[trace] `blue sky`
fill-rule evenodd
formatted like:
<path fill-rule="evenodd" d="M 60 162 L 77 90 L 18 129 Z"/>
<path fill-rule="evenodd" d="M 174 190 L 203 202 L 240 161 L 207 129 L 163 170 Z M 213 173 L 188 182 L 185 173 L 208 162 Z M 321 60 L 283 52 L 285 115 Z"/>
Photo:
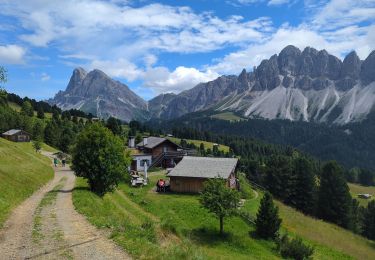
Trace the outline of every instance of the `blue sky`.
<path fill-rule="evenodd" d="M 239 74 L 243 68 L 250 70 L 262 60 L 278 52 L 287 45 L 292 44 L 302 49 L 308 46 L 326 50 L 342 58 L 352 50 L 356 50 L 361 59 L 365 59 L 370 52 L 375 49 L 375 0 L 361 0 L 357 1 L 341 0 L 183 0 L 176 1 L 126 0 L 66 0 L 62 1 L 46 0 L 0 0 L 0 65 L 8 69 L 8 82 L 4 85 L 8 91 L 38 99 L 52 98 L 59 90 L 64 90 L 74 68 L 80 66 L 87 70 L 100 69 L 112 77 L 126 84 L 143 98 L 149 99 L 158 94 L 168 92 L 179 92 L 192 87 L 198 83 L 211 80 L 223 74 Z"/>

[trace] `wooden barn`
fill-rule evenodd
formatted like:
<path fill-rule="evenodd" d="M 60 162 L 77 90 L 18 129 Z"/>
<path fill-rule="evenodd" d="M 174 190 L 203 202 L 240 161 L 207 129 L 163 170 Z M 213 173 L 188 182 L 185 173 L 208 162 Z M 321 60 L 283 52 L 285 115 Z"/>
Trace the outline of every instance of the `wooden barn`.
<path fill-rule="evenodd" d="M 196 193 L 201 192 L 204 186 L 204 182 L 208 179 L 217 177 L 225 179 L 228 187 L 235 188 L 237 187 L 237 182 L 235 174 L 236 168 L 238 162 L 238 158 L 223 158 L 201 157 L 195 157 L 185 156 L 177 166 L 167 175 L 170 179 L 170 188 L 173 192 Z"/>
<path fill-rule="evenodd" d="M 31 135 L 27 132 L 22 130 L 16 129 L 12 129 L 2 134 L 2 137 L 10 141 L 17 142 L 30 142 L 31 138 Z"/>

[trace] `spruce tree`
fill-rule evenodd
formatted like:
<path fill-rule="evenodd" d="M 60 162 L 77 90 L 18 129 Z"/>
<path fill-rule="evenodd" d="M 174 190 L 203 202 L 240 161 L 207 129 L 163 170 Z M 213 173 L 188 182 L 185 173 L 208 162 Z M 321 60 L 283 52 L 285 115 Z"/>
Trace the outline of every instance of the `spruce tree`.
<path fill-rule="evenodd" d="M 45 117 L 45 115 L 42 107 L 40 105 L 37 110 L 37 117 L 40 119 L 44 119 Z"/>
<path fill-rule="evenodd" d="M 315 180 L 315 176 L 313 172 L 313 168 L 311 162 L 305 158 L 301 157 L 294 159 L 293 163 L 292 176 L 290 182 L 289 193 L 286 199 L 286 203 L 292 206 L 306 214 L 311 214 L 313 213 L 315 193 L 316 189 Z"/>
<path fill-rule="evenodd" d="M 362 234 L 366 237 L 372 240 L 375 240 L 375 201 L 373 200 L 368 203 L 368 204 L 364 214 L 363 225 L 363 230 Z"/>
<path fill-rule="evenodd" d="M 256 232 L 258 236 L 262 238 L 269 239 L 269 238 L 274 239 L 278 236 L 278 232 L 282 221 L 279 217 L 278 211 L 278 207 L 273 203 L 272 196 L 269 192 L 266 192 L 261 201 L 260 206 L 258 210 L 256 221 L 255 220 L 256 226 Z"/>
<path fill-rule="evenodd" d="M 350 224 L 351 214 L 351 208 L 352 200 L 351 196 L 349 192 L 349 188 L 344 177 L 342 168 L 334 161 L 330 161 L 324 165 L 322 171 L 320 179 L 320 185 L 318 194 L 317 209 L 317 216 L 323 219 L 331 222 L 341 226 L 345 228 L 348 228 Z"/>
<path fill-rule="evenodd" d="M 289 194 L 289 189 L 291 174 L 291 162 L 290 157 L 280 155 L 276 155 L 271 157 L 267 165 L 265 181 L 265 185 L 272 194 L 276 197 L 283 200 L 287 198 Z"/>

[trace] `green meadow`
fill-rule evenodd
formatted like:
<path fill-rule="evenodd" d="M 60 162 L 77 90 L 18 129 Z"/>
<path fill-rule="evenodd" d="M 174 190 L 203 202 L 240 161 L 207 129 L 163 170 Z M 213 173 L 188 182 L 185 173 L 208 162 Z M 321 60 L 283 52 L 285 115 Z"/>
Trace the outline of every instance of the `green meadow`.
<path fill-rule="evenodd" d="M 46 157 L 36 153 L 32 147 L 32 143 L 16 143 L 0 138 L 0 228 L 2 226 L 12 210 L 24 200 L 31 195 L 38 189 L 50 180 L 53 176 L 53 171 L 50 160 Z M 46 145 L 42 147 L 52 151 L 54 149 Z"/>
<path fill-rule="evenodd" d="M 218 236 L 218 220 L 201 207 L 198 200 L 198 195 L 176 194 L 158 194 L 152 188 L 157 179 L 165 176 L 164 172 L 155 172 L 150 174 L 151 185 L 141 188 L 132 188 L 125 184 L 121 184 L 116 192 L 108 194 L 101 198 L 88 191 L 86 182 L 82 178 L 78 180 L 73 196 L 74 205 L 79 212 L 87 216 L 88 220 L 100 228 L 107 229 L 114 240 L 135 258 L 150 259 L 162 259 L 166 257 L 173 259 L 281 259 L 274 242 L 256 239 L 253 234 L 255 229 L 254 225 L 238 216 L 225 219 L 224 230 L 226 232 L 224 237 Z M 281 232 L 287 232 L 292 236 L 298 235 L 315 248 L 314 259 L 375 259 L 374 243 L 336 226 L 304 215 L 278 202 L 283 223 Z M 251 189 L 247 183 L 242 183 L 246 188 L 247 199 L 241 210 L 255 218 L 262 192 L 253 192 L 253 196 L 248 194 Z"/>

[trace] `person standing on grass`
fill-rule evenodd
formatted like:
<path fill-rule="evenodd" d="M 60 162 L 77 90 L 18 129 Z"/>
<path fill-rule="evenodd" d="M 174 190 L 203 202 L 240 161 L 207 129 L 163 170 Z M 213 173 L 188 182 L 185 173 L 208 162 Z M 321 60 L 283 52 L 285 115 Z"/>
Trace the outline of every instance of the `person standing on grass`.
<path fill-rule="evenodd" d="M 56 168 L 58 164 L 58 160 L 55 156 L 54 161 L 54 165 Z"/>
<path fill-rule="evenodd" d="M 62 159 L 62 167 L 65 167 L 66 161 L 65 159 Z"/>

